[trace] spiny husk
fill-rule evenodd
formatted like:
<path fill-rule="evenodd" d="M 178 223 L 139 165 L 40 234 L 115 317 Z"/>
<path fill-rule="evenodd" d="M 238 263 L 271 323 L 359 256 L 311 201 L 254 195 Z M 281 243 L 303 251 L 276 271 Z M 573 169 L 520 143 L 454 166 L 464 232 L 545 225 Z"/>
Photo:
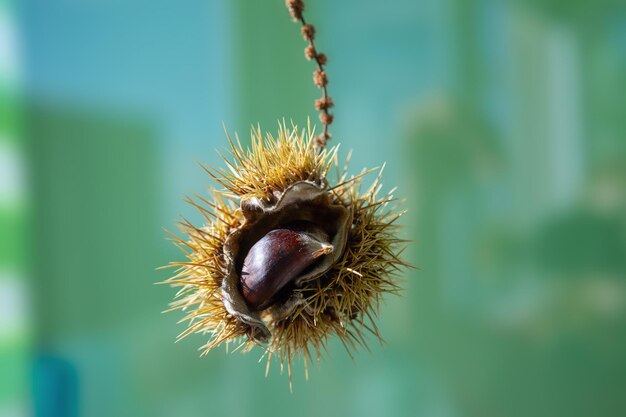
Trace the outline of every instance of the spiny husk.
<path fill-rule="evenodd" d="M 252 130 L 252 137 L 250 149 L 245 151 L 237 137 L 235 143 L 227 134 L 231 147 L 230 152 L 233 157 L 232 163 L 228 158 L 222 157 L 228 168 L 215 170 L 205 168 L 208 174 L 217 182 L 226 188 L 231 195 L 239 199 L 255 197 L 264 198 L 272 198 L 275 192 L 284 190 L 295 182 L 307 180 L 315 182 L 325 178 L 327 173 L 336 159 L 337 146 L 319 153 L 315 151 L 312 140 L 313 134 L 310 127 L 306 130 L 299 133 L 295 125 L 290 131 L 283 122 L 279 127 L 279 132 L 276 138 L 268 132 L 264 140 L 260 127 Z"/>
<path fill-rule="evenodd" d="M 337 167 L 336 147 L 318 152 L 313 147 L 311 128 L 299 133 L 296 127 L 288 129 L 283 122 L 276 137 L 269 135 L 263 138 L 260 129 L 253 130 L 251 149 L 245 151 L 238 139 L 234 143 L 230 138 L 232 161 L 224 158 L 228 169 L 218 170 L 205 169 L 226 191 L 213 191 L 213 202 L 196 196 L 197 201 L 189 200 L 205 218 L 206 224 L 200 229 L 183 220 L 180 227 L 188 236 L 187 241 L 173 236 L 178 245 L 185 251 L 189 262 L 175 262 L 170 265 L 179 268 L 176 275 L 165 282 L 180 288 L 170 310 L 182 310 L 188 313 L 183 319 L 189 326 L 178 338 L 194 333 L 211 334 L 208 342 L 201 347 L 204 354 L 217 345 L 241 339 L 239 347 L 250 348 L 255 344 L 251 328 L 228 313 L 222 302 L 221 284 L 227 272 L 223 252 L 224 242 L 231 232 L 242 225 L 244 219 L 237 203 L 244 197 L 272 198 L 297 181 L 325 181 L 331 167 Z M 334 203 L 350 208 L 354 214 L 346 249 L 340 260 L 318 279 L 311 281 L 296 289 L 303 301 L 290 316 L 274 319 L 270 308 L 262 316 L 273 336 L 266 348 L 269 368 L 271 358 L 276 356 L 291 376 L 291 363 L 294 355 L 303 355 L 305 364 L 314 358 L 320 359 L 330 336 L 337 335 L 349 353 L 359 346 L 367 347 L 366 332 L 383 341 L 375 322 L 382 294 L 398 290 L 396 275 L 407 264 L 399 258 L 403 241 L 397 238 L 396 220 L 403 214 L 389 204 L 394 201 L 390 194 L 379 196 L 382 170 L 371 186 L 360 194 L 362 177 L 370 171 L 348 178 L 345 170 L 336 176 L 338 184 L 328 190 Z"/>
<path fill-rule="evenodd" d="M 239 226 L 243 222 L 235 204 L 226 199 L 219 193 L 213 192 L 213 203 L 196 195 L 200 203 L 187 199 L 190 204 L 197 208 L 206 220 L 206 224 L 200 228 L 193 226 L 187 219 L 179 223 L 179 227 L 189 238 L 184 240 L 170 233 L 175 243 L 186 254 L 188 262 L 172 262 L 169 266 L 177 268 L 176 275 L 164 282 L 180 288 L 167 311 L 181 310 L 187 313 L 178 323 L 188 321 L 188 327 L 176 338 L 179 340 L 193 333 L 211 334 L 209 340 L 201 347 L 204 355 L 216 345 L 249 335 L 250 327 L 236 319 L 227 312 L 222 302 L 221 285 L 226 272 L 226 267 L 223 255 L 223 245 L 231 230 Z"/>
<path fill-rule="evenodd" d="M 345 170 L 337 186 L 331 191 L 337 203 L 352 207 L 354 215 L 346 249 L 341 260 L 319 279 L 307 283 L 306 287 L 295 289 L 303 296 L 304 302 L 289 318 L 270 323 L 274 335 L 269 348 L 268 359 L 278 356 L 282 370 L 286 364 L 289 375 L 293 356 L 303 354 L 305 365 L 314 358 L 319 360 L 331 336 L 337 335 L 349 354 L 360 346 L 367 348 L 366 332 L 371 334 L 382 343 L 382 338 L 376 323 L 381 297 L 386 293 L 395 293 L 399 290 L 397 273 L 409 265 L 399 257 L 405 242 L 398 238 L 396 221 L 404 214 L 395 207 L 390 207 L 394 200 L 390 194 L 379 197 L 382 169 L 371 187 L 365 193 L 359 194 L 362 175 L 346 180 Z"/>

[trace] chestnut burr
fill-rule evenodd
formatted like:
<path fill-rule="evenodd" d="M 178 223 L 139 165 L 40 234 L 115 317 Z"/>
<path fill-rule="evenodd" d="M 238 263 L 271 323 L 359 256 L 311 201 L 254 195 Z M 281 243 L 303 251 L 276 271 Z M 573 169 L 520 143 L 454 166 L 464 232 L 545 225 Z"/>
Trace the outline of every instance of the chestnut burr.
<path fill-rule="evenodd" d="M 262 310 L 270 306 L 274 301 L 276 294 L 290 282 L 296 278 L 320 257 L 331 252 L 333 247 L 327 241 L 327 236 L 323 233 L 288 229 L 284 228 L 271 230 L 252 246 L 244 260 L 241 276 L 242 294 L 248 305 L 255 310 Z"/>

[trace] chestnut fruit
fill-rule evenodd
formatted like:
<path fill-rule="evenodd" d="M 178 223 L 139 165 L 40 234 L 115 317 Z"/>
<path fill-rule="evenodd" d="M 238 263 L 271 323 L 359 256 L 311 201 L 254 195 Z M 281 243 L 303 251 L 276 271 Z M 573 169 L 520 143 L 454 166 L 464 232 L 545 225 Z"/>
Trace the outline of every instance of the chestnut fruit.
<path fill-rule="evenodd" d="M 269 232 L 253 245 L 244 259 L 241 275 L 242 293 L 248 305 L 255 310 L 262 310 L 270 306 L 275 300 L 277 293 L 316 261 L 319 257 L 332 252 L 333 247 L 328 241 L 328 235 L 313 224 L 305 228 L 298 227 L 274 229 Z"/>
<path fill-rule="evenodd" d="M 187 261 L 170 263 L 177 273 L 166 282 L 179 289 L 170 309 L 184 311 L 188 326 L 178 338 L 197 333 L 209 338 L 201 348 L 204 354 L 219 345 L 236 342 L 243 351 L 260 344 L 268 361 L 273 357 L 290 373 L 293 355 L 303 355 L 305 367 L 308 359 L 319 358 L 327 346 L 330 336 L 336 335 L 348 350 L 367 343 L 363 333 L 369 332 L 380 339 L 374 320 L 382 294 L 396 292 L 399 288 L 395 276 L 406 264 L 400 257 L 403 241 L 397 237 L 395 221 L 402 215 L 393 204 L 392 195 L 380 196 L 380 174 L 364 192 L 360 191 L 366 171 L 354 177 L 339 169 L 336 148 L 321 151 L 314 148 L 320 143 L 310 124 L 301 133 L 296 126 L 288 130 L 283 121 L 277 136 L 262 136 L 260 129 L 254 129 L 250 149 L 229 138 L 232 157 L 226 160 L 227 168 L 206 170 L 221 188 L 212 190 L 212 200 L 189 201 L 207 221 L 198 227 L 184 219 L 180 227 L 188 236 L 184 239 L 174 236 L 175 242 L 186 253 Z M 325 177 L 335 167 L 338 182 L 331 186 Z"/>
<path fill-rule="evenodd" d="M 320 278 L 338 261 L 344 252 L 350 226 L 352 222 L 352 210 L 333 201 L 324 180 L 318 182 L 299 181 L 292 184 L 284 190 L 265 199 L 254 197 L 242 199 L 240 203 L 242 222 L 237 228 L 230 231 L 223 247 L 227 273 L 221 283 L 221 296 L 226 311 L 250 328 L 250 333 L 256 342 L 268 342 L 272 333 L 266 324 L 289 317 L 302 301 L 297 289 L 302 288 L 309 282 Z"/>

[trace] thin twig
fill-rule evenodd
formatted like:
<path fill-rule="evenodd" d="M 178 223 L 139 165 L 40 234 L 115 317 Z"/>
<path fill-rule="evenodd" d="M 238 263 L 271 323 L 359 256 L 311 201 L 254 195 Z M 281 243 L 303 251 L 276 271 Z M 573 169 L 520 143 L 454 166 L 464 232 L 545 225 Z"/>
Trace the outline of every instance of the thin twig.
<path fill-rule="evenodd" d="M 321 151 L 332 136 L 328 133 L 328 126 L 332 123 L 334 118 L 333 114 L 329 113 L 329 109 L 334 105 L 332 98 L 328 95 L 327 90 L 328 79 L 324 67 L 327 62 L 327 56 L 316 49 L 314 40 L 316 31 L 314 26 L 306 22 L 303 14 L 304 8 L 304 4 L 302 0 L 285 0 L 286 5 L 294 22 L 301 23 L 301 32 L 304 39 L 308 44 L 305 50 L 305 57 L 309 60 L 314 60 L 317 66 L 313 74 L 313 79 L 314 83 L 322 92 L 322 97 L 315 101 L 315 107 L 320 113 L 320 120 L 322 124 L 322 133 L 315 138 L 315 145 Z"/>

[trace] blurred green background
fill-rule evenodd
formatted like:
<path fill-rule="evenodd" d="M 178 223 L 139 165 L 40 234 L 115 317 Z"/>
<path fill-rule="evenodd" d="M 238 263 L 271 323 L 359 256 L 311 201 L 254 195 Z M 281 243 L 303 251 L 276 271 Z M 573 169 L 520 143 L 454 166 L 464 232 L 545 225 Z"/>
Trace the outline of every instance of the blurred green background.
<path fill-rule="evenodd" d="M 342 143 L 341 158 L 353 148 L 352 173 L 387 162 L 385 185 L 407 199 L 404 236 L 413 240 L 406 257 L 420 269 L 406 272 L 403 297 L 389 297 L 381 312 L 380 328 L 388 343 L 350 359 L 336 339 L 330 346 L 330 357 L 312 369 L 310 382 L 305 382 L 301 366 L 296 367 L 293 394 L 275 366 L 266 380 L 260 350 L 232 355 L 220 349 L 201 359 L 196 349 L 205 339 L 196 335 L 174 345 L 174 338 L 183 328 L 176 313 L 160 315 L 175 291 L 153 284 L 169 274 L 154 268 L 182 258 L 160 227 L 172 228 L 180 215 L 201 221 L 182 197 L 206 190 L 210 180 L 195 163 L 220 164 L 215 150 L 227 146 L 222 124 L 246 140 L 251 122 L 273 132 L 282 116 L 303 125 L 313 112 L 312 65 L 303 59 L 304 45 L 281 0 L 21 0 L 0 0 L 0 416 L 335 416 L 626 416 L 626 5 L 623 0 L 481 0 L 309 1 L 307 18 L 317 25 L 320 50 L 328 53 L 329 90 L 337 105 L 333 143 Z"/>

